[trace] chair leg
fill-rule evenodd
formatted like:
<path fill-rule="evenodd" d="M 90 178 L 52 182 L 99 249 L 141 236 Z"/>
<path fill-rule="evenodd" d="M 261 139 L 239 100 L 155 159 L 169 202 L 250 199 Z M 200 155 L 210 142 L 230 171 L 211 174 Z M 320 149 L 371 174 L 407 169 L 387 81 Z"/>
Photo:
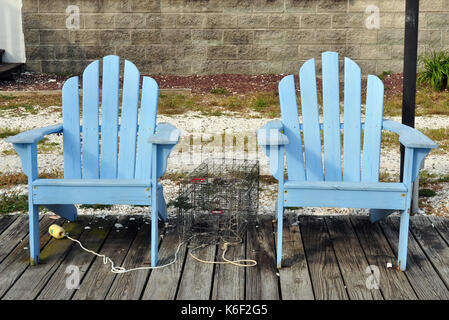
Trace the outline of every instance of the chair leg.
<path fill-rule="evenodd" d="M 398 250 L 398 267 L 401 271 L 405 271 L 406 269 L 407 251 L 408 244 L 409 224 L 409 217 L 410 219 L 409 209 L 408 209 L 401 212 L 400 223 L 399 241 Z"/>
<path fill-rule="evenodd" d="M 282 241 L 283 221 L 283 212 L 284 210 L 283 205 L 278 205 L 277 211 L 277 231 L 278 235 L 277 244 L 277 265 L 278 269 L 281 268 L 282 256 Z"/>
<path fill-rule="evenodd" d="M 30 256 L 30 265 L 35 265 L 39 263 L 40 255 L 40 240 L 39 223 L 39 219 L 38 206 L 30 203 L 29 206 L 29 234 Z"/>
<path fill-rule="evenodd" d="M 151 228 L 151 264 L 153 267 L 157 265 L 158 259 L 158 212 L 157 197 L 156 192 L 157 194 L 156 187 L 152 188 L 152 206 L 151 211 L 152 209 Z"/>

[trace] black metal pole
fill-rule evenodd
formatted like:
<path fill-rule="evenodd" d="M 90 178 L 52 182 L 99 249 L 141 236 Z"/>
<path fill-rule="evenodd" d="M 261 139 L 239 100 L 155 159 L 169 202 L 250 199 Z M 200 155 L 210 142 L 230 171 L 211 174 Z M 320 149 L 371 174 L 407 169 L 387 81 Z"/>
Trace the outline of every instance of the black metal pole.
<path fill-rule="evenodd" d="M 419 9 L 419 0 L 406 0 L 405 23 L 404 46 L 403 86 L 402 122 L 402 123 L 413 128 L 415 124 L 415 109 L 416 87 L 417 57 L 418 31 Z M 404 153 L 404 148 L 401 144 L 401 155 L 400 178 L 401 182 L 403 179 Z"/>

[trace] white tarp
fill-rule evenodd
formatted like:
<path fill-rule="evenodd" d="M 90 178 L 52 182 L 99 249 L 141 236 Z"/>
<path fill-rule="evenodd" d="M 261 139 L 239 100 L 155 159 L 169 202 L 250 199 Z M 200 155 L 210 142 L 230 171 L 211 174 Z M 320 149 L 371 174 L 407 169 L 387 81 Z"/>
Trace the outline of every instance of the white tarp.
<path fill-rule="evenodd" d="M 4 49 L 3 61 L 13 63 L 22 63 L 26 62 L 24 38 L 22 27 L 22 15 L 21 11 L 22 5 L 22 0 L 0 0 L 0 49 Z"/>

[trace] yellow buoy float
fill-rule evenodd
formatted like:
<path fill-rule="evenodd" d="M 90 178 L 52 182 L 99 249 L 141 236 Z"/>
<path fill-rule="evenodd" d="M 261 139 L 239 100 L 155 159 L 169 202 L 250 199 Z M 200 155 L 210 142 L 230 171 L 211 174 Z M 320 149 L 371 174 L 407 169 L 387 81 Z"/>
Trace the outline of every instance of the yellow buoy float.
<path fill-rule="evenodd" d="M 65 230 L 60 226 L 55 224 L 53 224 L 49 227 L 49 231 L 50 235 L 57 239 L 62 239 L 66 234 Z"/>

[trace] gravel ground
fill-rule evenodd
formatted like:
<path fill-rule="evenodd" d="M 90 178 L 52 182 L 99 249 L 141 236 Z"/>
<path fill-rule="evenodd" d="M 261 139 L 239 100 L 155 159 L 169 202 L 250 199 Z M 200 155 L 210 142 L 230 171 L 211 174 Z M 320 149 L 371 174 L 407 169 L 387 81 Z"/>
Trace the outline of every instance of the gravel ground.
<path fill-rule="evenodd" d="M 269 175 L 267 159 L 261 150 L 256 151 L 255 130 L 271 119 L 263 118 L 251 118 L 234 115 L 205 117 L 198 113 L 191 113 L 169 117 L 167 116 L 158 116 L 158 122 L 170 122 L 182 131 L 182 141 L 178 144 L 169 160 L 167 172 L 172 173 L 189 171 L 198 165 L 204 159 L 208 157 L 227 157 L 257 159 L 260 161 L 261 174 Z M 34 115 L 30 114 L 22 117 L 11 117 L 5 114 L 0 118 L 1 126 L 22 131 L 62 122 L 59 113 L 50 112 L 46 109 Z M 436 196 L 423 200 L 423 211 L 441 215 L 449 215 L 449 183 L 435 184 Z M 62 136 L 50 135 L 48 142 L 54 142 L 58 144 L 51 152 L 38 154 L 38 163 L 40 172 L 63 168 L 62 143 Z M 1 157 L 0 170 L 1 174 L 21 172 L 21 165 L 17 154 L 4 155 L 3 151 L 11 150 L 11 145 L 0 139 L 0 147 Z M 277 186 L 273 184 L 261 184 L 260 197 L 260 213 L 274 213 Z M 436 154 L 432 153 L 426 158 L 425 169 L 430 173 L 440 175 L 449 173 L 449 163 L 447 154 Z M 126 206 L 115 206 L 107 209 L 80 209 L 79 214 L 94 214 L 103 215 L 115 213 L 120 214 L 148 214 L 149 208 Z M 387 149 L 383 148 L 381 155 L 381 169 L 398 178 L 399 174 L 399 150 Z M 437 128 L 449 126 L 449 116 L 433 116 L 431 117 L 416 117 L 416 128 Z M 338 214 L 347 213 L 366 214 L 367 210 L 315 208 L 305 208 L 295 211 L 302 214 Z M 178 189 L 176 182 L 168 179 L 162 179 L 166 200 L 176 199 Z M 26 185 L 19 185 L 9 189 L 0 189 L 0 194 L 15 192 L 26 193 Z M 225 146 L 214 143 L 222 141 L 223 133 L 225 138 Z M 244 152 L 244 136 L 249 138 Z M 170 214 L 175 214 L 175 208 L 169 208 Z M 232 142 L 235 135 L 236 143 Z M 397 116 L 394 120 L 400 120 Z M 210 142 L 214 136 L 214 141 Z M 192 156 L 188 156 L 191 151 Z"/>

